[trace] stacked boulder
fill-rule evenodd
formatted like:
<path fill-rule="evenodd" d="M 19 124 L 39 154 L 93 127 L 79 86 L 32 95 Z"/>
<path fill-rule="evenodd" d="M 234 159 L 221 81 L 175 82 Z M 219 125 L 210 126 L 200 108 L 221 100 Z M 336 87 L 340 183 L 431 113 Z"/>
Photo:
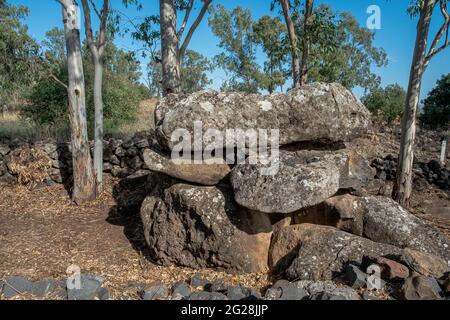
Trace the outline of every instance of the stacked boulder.
<path fill-rule="evenodd" d="M 188 95 L 171 95 L 161 100 L 155 111 L 157 145 L 143 151 L 144 163 L 153 172 L 149 177 L 153 191 L 144 201 L 141 211 L 145 237 L 154 260 L 164 265 L 174 264 L 196 268 L 215 267 L 231 272 L 260 272 L 269 270 L 290 280 L 328 281 L 345 272 L 345 266 L 349 261 L 362 264 L 365 257 L 403 256 L 405 250 L 414 250 L 434 259 L 450 260 L 450 241 L 446 237 L 387 198 L 377 196 L 381 181 L 374 178 L 376 174 L 369 162 L 345 146 L 345 142 L 368 133 L 371 128 L 369 112 L 349 91 L 337 84 L 313 83 L 291 91 L 267 96 L 252 94 L 203 91 Z M 200 134 L 194 124 L 201 121 L 201 143 L 194 139 L 182 142 L 194 153 L 208 151 L 213 141 L 207 134 L 208 130 L 223 132 L 229 129 L 253 130 L 264 129 L 279 129 L 279 156 L 275 161 L 278 169 L 269 175 L 263 173 L 268 164 L 248 162 L 229 164 L 225 160 L 212 163 L 177 162 L 171 158 L 171 153 L 178 152 L 179 140 L 171 138 L 174 131 L 181 130 L 190 138 Z M 249 156 L 251 150 L 235 150 L 236 154 Z"/>

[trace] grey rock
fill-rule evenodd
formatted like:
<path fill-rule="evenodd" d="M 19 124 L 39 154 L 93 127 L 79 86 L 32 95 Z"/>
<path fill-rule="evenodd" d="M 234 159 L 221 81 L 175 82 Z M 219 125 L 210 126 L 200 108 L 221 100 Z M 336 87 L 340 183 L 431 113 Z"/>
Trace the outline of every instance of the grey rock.
<path fill-rule="evenodd" d="M 363 208 L 364 226 L 364 236 L 373 241 L 383 243 L 390 244 L 402 248 L 410 248 L 418 251 L 435 255 L 441 257 L 446 261 L 450 261 L 450 240 L 436 228 L 424 222 L 424 221 L 410 213 L 393 200 L 385 197 L 365 197 L 357 199 L 356 205 Z"/>
<path fill-rule="evenodd" d="M 294 283 L 298 288 L 302 288 L 312 297 L 316 298 L 321 297 L 325 292 L 328 296 L 338 296 L 346 300 L 358 300 L 360 299 L 359 295 L 355 289 L 347 287 L 337 287 L 335 283 L 331 281 L 317 281 L 305 280 L 301 280 Z"/>
<path fill-rule="evenodd" d="M 236 285 L 238 286 L 231 286 L 227 288 L 227 296 L 229 300 L 259 300 L 262 298 L 261 297 L 260 293 L 253 289 L 244 287 L 240 285 Z"/>
<path fill-rule="evenodd" d="M 68 287 L 67 290 L 68 300 L 94 300 L 97 298 L 104 280 L 102 277 L 92 275 L 88 275 L 82 274 L 80 280 L 81 285 L 79 289 L 73 288 Z"/>
<path fill-rule="evenodd" d="M 289 238 L 289 234 L 292 234 L 292 239 L 296 240 L 297 246 L 294 247 L 293 251 L 296 255 L 291 264 L 286 271 L 287 279 L 298 280 L 330 280 L 341 274 L 345 265 L 350 262 L 361 264 L 365 256 L 374 256 L 397 255 L 401 253 L 401 249 L 389 245 L 377 243 L 370 240 L 347 233 L 332 227 L 307 224 L 291 226 L 282 230 L 288 234 L 285 238 Z M 274 242 L 279 237 L 274 236 Z"/>
<path fill-rule="evenodd" d="M 172 289 L 172 293 L 174 296 L 178 294 L 179 295 L 180 295 L 183 297 L 188 297 L 191 293 L 191 289 L 189 285 L 185 282 L 184 281 L 182 282 L 178 282 L 174 284 Z"/>
<path fill-rule="evenodd" d="M 58 283 L 56 281 L 52 280 L 41 280 L 43 281 L 38 281 L 33 283 L 31 293 L 35 296 L 40 298 L 44 297 L 48 294 L 54 292 L 55 292 L 58 287 Z"/>
<path fill-rule="evenodd" d="M 280 288 L 275 288 L 274 287 L 267 289 L 267 290 L 265 294 L 265 300 L 279 300 L 282 294 L 283 290 Z"/>
<path fill-rule="evenodd" d="M 348 264 L 346 267 L 345 271 L 345 275 L 344 275 L 346 283 L 350 286 L 355 289 L 363 288 L 367 286 L 367 274 L 360 269 L 359 267 L 352 264 Z"/>
<path fill-rule="evenodd" d="M 15 296 L 20 295 L 24 293 L 31 293 L 33 288 L 33 282 L 30 281 L 22 277 L 18 276 L 12 276 L 14 277 L 9 277 L 5 279 L 3 286 L 3 288 L 2 295 L 6 298 L 11 298 Z"/>
<path fill-rule="evenodd" d="M 227 176 L 231 171 L 229 166 L 223 160 L 221 163 L 213 164 L 196 164 L 178 163 L 154 150 L 148 149 L 144 149 L 143 154 L 144 162 L 150 170 L 163 173 L 178 179 L 203 185 L 212 186 L 217 184 Z"/>
<path fill-rule="evenodd" d="M 288 286 L 281 288 L 282 292 L 280 299 L 278 300 L 302 300 L 306 299 L 309 295 L 307 291 L 302 288 L 300 288 L 292 286 Z"/>
<path fill-rule="evenodd" d="M 229 128 L 233 128 L 245 130 L 262 128 L 269 129 L 280 129 L 280 145 L 309 140 L 328 139 L 334 141 L 348 140 L 366 133 L 371 125 L 369 112 L 352 93 L 339 84 L 311 83 L 298 89 L 294 89 L 286 93 L 281 93 L 265 96 L 254 94 L 208 91 L 202 91 L 187 95 L 171 95 L 162 99 L 156 107 L 155 116 L 158 139 L 161 145 L 169 149 L 173 148 L 174 144 L 171 140 L 171 136 L 174 131 L 181 128 L 186 129 L 193 137 L 195 121 L 202 121 L 204 134 L 210 127 L 224 132 Z M 201 149 L 210 144 L 213 139 L 204 139 L 204 143 Z"/>
<path fill-rule="evenodd" d="M 102 287 L 102 289 L 101 287 L 97 295 L 97 296 L 99 300 L 109 300 L 110 298 L 110 293 L 108 289 Z"/>
<path fill-rule="evenodd" d="M 267 260 L 272 230 L 270 219 L 264 214 L 251 213 L 237 206 L 228 191 L 213 187 L 202 187 L 183 184 L 176 184 L 158 195 L 150 196 L 145 199 L 141 209 L 141 219 L 143 223 L 145 240 L 149 246 L 151 257 L 161 265 L 169 265 L 176 264 L 196 268 L 217 267 L 232 272 L 259 272 L 267 269 Z"/>
<path fill-rule="evenodd" d="M 413 274 L 406 280 L 401 289 L 401 293 L 403 298 L 407 300 L 438 300 L 442 299 L 442 291 L 438 283 L 434 278 L 416 274 Z"/>
<path fill-rule="evenodd" d="M 10 151 L 11 150 L 9 146 L 2 144 L 0 144 L 0 156 L 6 156 Z"/>
<path fill-rule="evenodd" d="M 190 285 L 195 288 L 202 287 L 206 287 L 206 286 L 211 284 L 209 280 L 205 279 L 205 278 L 198 274 L 196 274 L 191 278 L 190 283 Z"/>
<path fill-rule="evenodd" d="M 228 300 L 227 296 L 224 295 L 224 294 L 216 292 L 208 292 L 202 291 L 200 292 L 195 292 L 190 295 L 188 300 L 195 300 L 199 301 L 204 300 Z"/>
<path fill-rule="evenodd" d="M 167 285 L 165 284 L 155 284 L 153 285 L 148 287 L 143 291 L 142 296 L 143 300 L 160 300 L 168 297 L 169 295 L 169 289 Z"/>
<path fill-rule="evenodd" d="M 378 300 L 382 300 L 382 299 L 378 297 L 369 291 L 364 291 L 362 295 L 363 300 L 373 300 L 377 301 Z"/>
<path fill-rule="evenodd" d="M 346 152 L 312 151 L 302 151 L 294 152 L 280 151 L 279 170 L 273 175 L 266 175 L 262 170 L 265 166 L 261 164 L 242 164 L 235 167 L 231 174 L 231 181 L 235 195 L 235 199 L 237 203 L 249 209 L 267 213 L 293 213 L 303 208 L 312 206 L 320 203 L 332 196 L 339 190 L 340 171 L 344 168 L 347 160 Z"/>
<path fill-rule="evenodd" d="M 207 291 L 214 292 L 226 293 L 228 288 L 228 285 L 221 279 L 214 281 L 208 285 L 206 287 Z"/>

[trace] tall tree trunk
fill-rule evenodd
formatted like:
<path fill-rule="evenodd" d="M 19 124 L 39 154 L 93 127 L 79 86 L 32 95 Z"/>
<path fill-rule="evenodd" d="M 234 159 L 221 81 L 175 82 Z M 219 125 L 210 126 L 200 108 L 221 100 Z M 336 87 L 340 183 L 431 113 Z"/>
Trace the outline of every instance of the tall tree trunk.
<path fill-rule="evenodd" d="M 179 46 L 179 40 L 177 34 L 177 30 L 176 26 L 177 18 L 176 8 L 173 0 L 160 0 L 160 16 L 161 38 L 162 68 L 163 80 L 162 78 L 163 94 L 166 95 L 172 93 L 177 93 L 181 91 L 181 68 Z"/>
<path fill-rule="evenodd" d="M 94 140 L 94 169 L 96 180 L 96 191 L 99 195 L 103 190 L 103 99 L 102 95 L 103 81 L 103 58 L 94 58 L 94 99 L 95 117 Z"/>
<path fill-rule="evenodd" d="M 314 0 L 306 0 L 305 8 L 304 21 L 304 34 L 302 44 L 303 52 L 301 64 L 301 69 L 300 84 L 303 85 L 308 82 L 309 68 L 308 63 L 309 65 L 310 43 L 309 30 L 309 26 L 311 22 L 312 14 L 313 14 Z"/>
<path fill-rule="evenodd" d="M 289 0 L 279 0 L 281 4 L 290 40 L 291 45 L 292 65 L 293 86 L 296 88 L 300 87 L 301 83 L 300 84 L 301 73 L 300 60 L 298 54 L 298 41 L 297 36 L 295 32 L 295 27 L 290 14 L 290 9 Z"/>
<path fill-rule="evenodd" d="M 406 100 L 405 109 L 402 120 L 402 128 L 401 141 L 396 181 L 393 190 L 393 199 L 397 201 L 403 206 L 408 207 L 412 189 L 412 172 L 414 156 L 413 151 L 416 129 L 416 114 L 419 101 L 422 77 L 426 67 L 425 61 L 427 46 L 427 42 L 433 10 L 438 0 L 425 0 L 420 11 L 420 16 L 417 28 L 416 40 L 412 63 Z"/>
<path fill-rule="evenodd" d="M 103 190 L 103 99 L 102 95 L 103 85 L 104 56 L 105 46 L 106 46 L 107 20 L 109 12 L 109 0 L 103 0 L 103 7 L 101 13 L 94 7 L 96 13 L 100 19 L 100 29 L 98 37 L 98 41 L 95 42 L 92 27 L 90 9 L 88 0 L 81 0 L 84 12 L 86 36 L 87 41 L 91 54 L 94 67 L 94 104 L 95 114 L 94 137 L 94 170 L 96 185 L 96 195 L 100 195 Z"/>
<path fill-rule="evenodd" d="M 63 8 L 62 12 L 64 24 L 67 53 L 68 75 L 68 88 L 69 116 L 71 127 L 71 134 L 73 165 L 73 175 L 74 183 L 72 196 L 75 203 L 80 204 L 95 198 L 95 185 L 92 167 L 92 162 L 87 132 L 84 77 L 81 51 L 80 34 L 80 28 L 79 24 L 80 14 L 78 6 L 71 0 L 61 0 Z"/>

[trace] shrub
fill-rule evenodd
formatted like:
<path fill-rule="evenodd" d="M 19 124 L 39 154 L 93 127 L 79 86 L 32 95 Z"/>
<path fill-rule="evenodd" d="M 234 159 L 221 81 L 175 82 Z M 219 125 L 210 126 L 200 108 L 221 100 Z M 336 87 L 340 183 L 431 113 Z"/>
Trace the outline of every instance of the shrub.
<path fill-rule="evenodd" d="M 423 110 L 420 116 L 421 122 L 425 125 L 433 128 L 450 125 L 450 74 L 447 74 L 440 79 L 437 83 L 436 87 L 429 93 L 427 97 L 424 101 L 424 105 Z"/>
<path fill-rule="evenodd" d="M 362 101 L 365 105 L 374 115 L 382 120 L 386 121 L 390 123 L 403 114 L 404 107 L 406 99 L 406 94 L 402 87 L 397 84 L 393 84 L 395 85 L 390 85 L 385 88 L 381 88 L 375 89 L 367 95 L 362 98 Z"/>

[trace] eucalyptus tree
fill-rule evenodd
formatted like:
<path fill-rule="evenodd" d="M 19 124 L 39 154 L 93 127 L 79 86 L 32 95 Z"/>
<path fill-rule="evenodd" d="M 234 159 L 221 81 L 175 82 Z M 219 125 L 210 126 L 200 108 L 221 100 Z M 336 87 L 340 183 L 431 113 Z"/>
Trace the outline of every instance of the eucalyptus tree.
<path fill-rule="evenodd" d="M 408 10 L 412 16 L 420 16 L 417 25 L 416 38 L 406 98 L 405 109 L 402 119 L 402 130 L 397 175 L 392 194 L 394 199 L 404 206 L 409 206 L 412 189 L 412 181 L 414 153 L 413 152 L 416 130 L 416 116 L 423 74 L 426 70 L 433 57 L 447 48 L 450 44 L 449 36 L 450 18 L 448 10 L 448 0 L 415 0 L 410 6 Z M 443 20 L 441 25 L 437 32 L 433 35 L 430 47 L 428 44 L 431 22 L 439 11 L 442 16 Z"/>
<path fill-rule="evenodd" d="M 91 55 L 92 60 L 94 67 L 94 104 L 95 114 L 94 137 L 94 171 L 96 182 L 96 190 L 97 194 L 101 193 L 103 189 L 103 104 L 104 106 L 102 93 L 103 89 L 104 59 L 105 51 L 107 40 L 107 24 L 109 12 L 109 0 L 103 0 L 101 9 L 98 8 L 94 0 L 81 0 L 84 14 L 84 20 L 86 39 Z M 99 31 L 96 40 L 92 29 L 91 10 L 93 11 L 100 21 Z"/>
<path fill-rule="evenodd" d="M 80 10 L 77 4 L 74 0 L 57 0 L 61 5 L 66 45 L 68 76 L 68 83 L 66 86 L 68 98 L 69 112 L 69 117 L 71 128 L 71 135 L 73 166 L 73 178 L 74 182 L 72 194 L 73 201 L 78 204 L 93 200 L 96 196 L 95 179 L 93 174 L 92 157 L 91 159 L 87 130 L 86 105 L 86 97 L 80 35 Z"/>

